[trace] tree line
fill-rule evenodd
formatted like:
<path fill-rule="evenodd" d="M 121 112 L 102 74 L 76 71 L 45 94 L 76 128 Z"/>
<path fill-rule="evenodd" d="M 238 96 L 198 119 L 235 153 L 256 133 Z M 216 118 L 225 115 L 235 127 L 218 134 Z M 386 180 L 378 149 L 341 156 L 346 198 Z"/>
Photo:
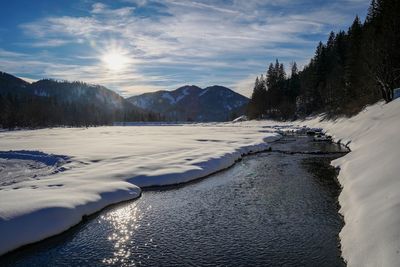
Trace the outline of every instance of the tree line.
<path fill-rule="evenodd" d="M 393 89 L 400 86 L 400 0 L 373 0 L 370 5 L 367 16 L 363 23 L 357 15 L 348 31 L 331 32 L 326 43 L 319 42 L 314 56 L 302 71 L 298 70 L 297 64 L 293 62 L 290 67 L 290 75 L 286 74 L 284 66 L 277 60 L 269 65 L 266 74 L 256 78 L 254 89 L 247 110 L 247 115 L 251 118 L 293 119 L 324 111 L 328 116 L 337 116 L 342 115 L 351 116 L 357 113 L 364 107 L 381 99 L 390 102 L 393 98 Z"/>
<path fill-rule="evenodd" d="M 47 79 L 30 84 L 18 78 L 8 74 L 0 72 L 0 128 L 6 128 L 11 129 L 20 127 L 25 128 L 64 126 L 82 127 L 104 125 L 109 125 L 114 122 L 151 121 L 159 121 L 164 119 L 161 115 L 145 111 L 136 107 L 115 93 L 102 86 L 92 85 L 81 82 L 76 82 L 58 81 Z"/>
<path fill-rule="evenodd" d="M 19 95 L 9 93 L 5 95 L 0 95 L 0 128 L 6 128 L 8 129 L 21 128 L 55 127 L 60 126 L 85 127 L 91 126 L 110 125 L 114 122 L 151 121 L 157 121 L 162 120 L 162 117 L 153 113 L 137 112 L 127 107 L 120 110 L 109 110 L 98 107 L 89 101 L 85 102 L 62 102 L 53 97 L 43 97 L 31 95 Z"/>

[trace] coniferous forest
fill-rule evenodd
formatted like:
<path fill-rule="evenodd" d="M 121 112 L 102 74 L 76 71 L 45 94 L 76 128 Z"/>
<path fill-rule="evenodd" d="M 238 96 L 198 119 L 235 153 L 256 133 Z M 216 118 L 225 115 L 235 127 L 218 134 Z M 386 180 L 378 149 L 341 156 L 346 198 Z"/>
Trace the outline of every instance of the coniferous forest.
<path fill-rule="evenodd" d="M 92 85 L 81 82 L 58 81 L 49 79 L 40 80 L 31 84 L 21 79 L 6 73 L 0 72 L 0 128 L 5 128 L 12 129 L 20 127 L 27 127 L 32 128 L 41 127 L 64 126 L 76 126 L 74 127 L 105 125 L 109 125 L 114 122 L 135 121 L 159 121 L 164 119 L 161 115 L 146 111 L 134 106 L 116 93 L 102 86 L 96 85 Z"/>
<path fill-rule="evenodd" d="M 309 64 L 300 72 L 295 61 L 291 64 L 289 75 L 285 71 L 284 66 L 277 60 L 269 65 L 266 74 L 256 78 L 254 90 L 246 112 L 249 118 L 295 119 L 319 112 L 324 112 L 330 117 L 343 116 L 351 116 L 357 113 L 367 105 L 374 103 L 382 99 L 389 103 L 393 98 L 393 89 L 400 87 L 400 0 L 373 0 L 369 7 L 367 16 L 364 22 L 357 16 L 347 31 L 331 32 L 326 43 L 319 42 L 314 55 Z"/>

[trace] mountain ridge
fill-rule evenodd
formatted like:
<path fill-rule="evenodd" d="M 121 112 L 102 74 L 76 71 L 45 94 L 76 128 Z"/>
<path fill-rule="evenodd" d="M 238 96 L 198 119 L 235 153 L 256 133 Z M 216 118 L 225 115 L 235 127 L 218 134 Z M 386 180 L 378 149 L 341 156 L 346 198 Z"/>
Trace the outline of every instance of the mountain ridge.
<path fill-rule="evenodd" d="M 51 79 L 43 79 L 35 82 L 29 83 L 15 76 L 4 72 L 0 72 L 0 128 L 31 127 L 66 126 L 82 126 L 109 125 L 116 121 L 148 121 L 161 120 L 161 117 L 152 113 L 135 106 L 117 93 L 103 86 L 90 84 L 82 82 L 59 81 Z"/>
<path fill-rule="evenodd" d="M 21 127 L 35 127 L 65 125 L 76 126 L 102 125 L 111 124 L 117 121 L 191 121 L 205 122 L 220 121 L 228 121 L 244 114 L 249 99 L 224 86 L 215 85 L 203 88 L 193 85 L 186 85 L 171 91 L 163 90 L 125 98 L 114 91 L 100 85 L 90 84 L 84 82 L 47 79 L 43 79 L 32 82 L 28 82 L 16 76 L 0 71 L 0 127 L 8 128 Z"/>
<path fill-rule="evenodd" d="M 210 86 L 203 89 L 195 85 L 185 85 L 171 91 L 163 90 L 143 94 L 127 98 L 131 103 L 145 110 L 163 114 L 167 120 L 178 121 L 198 121 L 202 122 L 213 121 L 227 121 L 244 114 L 245 108 L 249 100 L 248 98 L 235 92 L 227 87 L 216 85 Z"/>

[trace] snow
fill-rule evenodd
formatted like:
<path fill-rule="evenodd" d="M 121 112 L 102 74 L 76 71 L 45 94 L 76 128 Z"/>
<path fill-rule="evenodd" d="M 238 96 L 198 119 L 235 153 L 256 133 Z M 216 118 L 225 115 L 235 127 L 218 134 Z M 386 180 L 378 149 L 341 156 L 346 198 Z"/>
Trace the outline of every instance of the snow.
<path fill-rule="evenodd" d="M 289 124 L 266 121 L 247 121 L 232 123 L 186 124 L 170 125 L 166 124 L 138 125 L 126 127 L 70 128 L 47 129 L 31 131 L 0 132 L 0 165 L 9 170 L 27 169 L 29 178 L 17 178 L 21 173 L 16 170 L 14 178 L 0 178 L 0 254 L 61 232 L 78 223 L 83 215 L 95 212 L 110 204 L 140 196 L 140 187 L 175 184 L 206 176 L 231 165 L 244 154 L 264 150 L 269 147 L 268 143 L 280 138 L 278 132 L 291 131 L 308 131 L 303 126 L 311 127 L 315 130 L 323 129 L 336 140 L 348 145 L 352 151 L 331 163 L 340 168 L 339 181 L 343 188 L 339 200 L 345 224 L 340 234 L 342 254 L 349 266 L 400 266 L 400 166 L 399 162 L 400 140 L 400 98 L 388 104 L 381 103 L 368 107 L 355 117 L 338 119 L 334 121 L 323 120 L 319 117 Z M 22 154 L 26 155 L 21 158 L 15 155 Z"/>
<path fill-rule="evenodd" d="M 302 122 L 307 125 L 314 127 L 321 127 L 336 140 L 340 140 L 344 144 L 348 144 L 351 150 L 349 154 L 332 162 L 334 166 L 340 167 L 339 180 L 343 188 L 339 198 L 341 207 L 340 212 L 344 217 L 345 224 L 340 234 L 342 254 L 349 266 L 400 266 L 400 166 L 399 162 L 400 156 L 400 99 L 387 104 L 379 103 L 369 107 L 356 116 L 349 119 L 344 118 L 333 121 L 322 121 L 318 118 Z"/>
<path fill-rule="evenodd" d="M 8 152 L 0 152 L 0 186 L 9 185 L 27 180 L 35 179 L 39 179 L 39 177 L 66 170 L 62 166 L 68 159 L 68 157 L 57 155 L 48 155 L 44 153 L 35 151 L 10 151 Z"/>
<path fill-rule="evenodd" d="M 150 95 L 146 95 L 139 98 L 135 98 L 133 99 L 133 103 L 137 106 L 144 109 L 148 109 L 152 101 L 152 96 Z"/>
<path fill-rule="evenodd" d="M 176 100 L 176 104 L 177 103 L 187 96 L 189 95 L 188 88 L 186 88 L 183 90 L 183 94 L 177 96 Z"/>
<path fill-rule="evenodd" d="M 162 98 L 169 100 L 170 104 L 172 105 L 176 103 L 174 98 L 172 97 L 170 93 L 164 93 L 162 96 Z"/>
<path fill-rule="evenodd" d="M 163 93 L 161 97 L 169 101 L 170 105 L 174 105 L 181 101 L 184 98 L 189 95 L 189 93 L 188 88 L 184 88 L 182 92 L 182 94 L 180 94 L 174 98 L 169 92 Z"/>
<path fill-rule="evenodd" d="M 206 94 L 209 90 L 210 89 L 203 89 L 199 94 L 198 96 L 200 97 Z"/>
<path fill-rule="evenodd" d="M 0 255 L 23 245 L 38 241 L 64 231 L 81 221 L 83 216 L 93 213 L 111 204 L 139 197 L 141 192 L 140 187 L 176 184 L 203 177 L 230 166 L 244 154 L 264 150 L 270 147 L 268 143 L 281 137 L 273 129 L 263 126 L 257 122 L 245 122 L 241 123 L 219 123 L 205 124 L 150 126 L 75 128 L 61 128 L 24 131 L 0 132 L 1 164 L 6 170 L 7 176 L 0 175 Z"/>
<path fill-rule="evenodd" d="M 248 117 L 245 115 L 243 115 L 237 118 L 232 121 L 234 123 L 245 121 L 248 121 Z"/>
<path fill-rule="evenodd" d="M 35 90 L 34 93 L 36 96 L 47 97 L 49 97 L 49 95 L 46 91 L 42 90 Z"/>

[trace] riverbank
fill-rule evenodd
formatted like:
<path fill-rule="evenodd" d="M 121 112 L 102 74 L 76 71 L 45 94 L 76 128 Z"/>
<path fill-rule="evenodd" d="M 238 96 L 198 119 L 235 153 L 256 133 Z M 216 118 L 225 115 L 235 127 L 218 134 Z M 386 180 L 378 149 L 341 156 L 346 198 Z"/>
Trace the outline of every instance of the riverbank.
<path fill-rule="evenodd" d="M 83 216 L 89 215 L 111 204 L 136 198 L 140 195 L 140 187 L 169 185 L 186 182 L 206 176 L 231 166 L 244 155 L 269 149 L 269 143 L 281 138 L 275 129 L 258 123 L 235 124 L 229 123 L 163 126 L 113 127 L 47 129 L 0 133 L 0 147 L 5 151 L 2 172 L 8 174 L 11 166 L 13 170 L 19 169 L 25 178 L 7 177 L 6 181 L 0 181 L 0 254 L 63 232 L 81 221 Z M 15 168 L 15 162 L 22 154 L 26 160 L 20 160 L 19 168 Z M 47 159 L 35 165 L 37 154 Z M 56 158 L 66 158 L 62 163 Z M 36 172 L 31 171 L 34 164 Z"/>
<path fill-rule="evenodd" d="M 180 186 L 154 188 L 150 190 L 143 190 L 142 198 L 113 206 L 100 212 L 67 233 L 56 238 L 52 238 L 0 258 L 0 266 L 107 266 L 111 264 L 133 266 L 153 266 L 161 264 L 164 266 L 207 266 L 211 263 L 222 266 L 274 266 L 278 265 L 299 266 L 344 266 L 340 253 L 338 235 L 343 223 L 338 213 L 337 198 L 340 189 L 334 181 L 337 172 L 329 166 L 330 160 L 341 156 L 332 152 L 343 153 L 342 149 L 335 144 L 312 142 L 312 137 L 300 136 L 296 137 L 285 137 L 271 144 L 273 150 L 247 156 L 230 168 L 199 180 Z M 283 153 L 277 151 L 288 151 L 299 152 L 299 148 L 312 154 Z"/>
<path fill-rule="evenodd" d="M 90 214 L 110 204 L 137 197 L 141 191 L 134 183 L 144 186 L 173 184 L 203 177 L 230 166 L 244 154 L 269 149 L 269 143 L 278 140 L 280 131 L 293 130 L 304 125 L 323 128 L 338 141 L 349 146 L 352 151 L 347 155 L 331 163 L 341 169 L 338 179 L 343 189 L 339 199 L 345 224 L 340 234 L 343 256 L 350 266 L 400 266 L 400 235 L 398 229 L 400 222 L 400 164 L 397 163 L 400 149 L 399 126 L 400 101 L 396 100 L 386 105 L 381 103 L 368 107 L 357 116 L 330 121 L 316 118 L 290 124 L 267 121 L 211 124 L 164 126 L 113 127 L 54 129 L 0 133 L 0 146 L 5 151 L 31 151 L 30 157 L 40 151 L 66 159 L 62 166 L 46 166 L 45 170 L 52 175 L 39 175 L 14 184 L 0 185 L 0 254 L 18 247 L 59 233 L 78 223 L 84 215 Z"/>
<path fill-rule="evenodd" d="M 338 179 L 343 189 L 339 197 L 339 201 L 341 206 L 340 213 L 344 216 L 345 224 L 340 234 L 342 253 L 349 266 L 400 266 L 400 169 L 399 159 L 400 155 L 400 100 L 396 100 L 388 104 L 380 103 L 366 108 L 356 116 L 349 118 L 342 118 L 335 121 L 322 120 L 318 118 L 299 122 L 300 125 L 306 125 L 310 127 L 321 127 L 337 141 L 348 144 L 352 152 L 332 162 L 332 165 L 340 168 Z"/>

